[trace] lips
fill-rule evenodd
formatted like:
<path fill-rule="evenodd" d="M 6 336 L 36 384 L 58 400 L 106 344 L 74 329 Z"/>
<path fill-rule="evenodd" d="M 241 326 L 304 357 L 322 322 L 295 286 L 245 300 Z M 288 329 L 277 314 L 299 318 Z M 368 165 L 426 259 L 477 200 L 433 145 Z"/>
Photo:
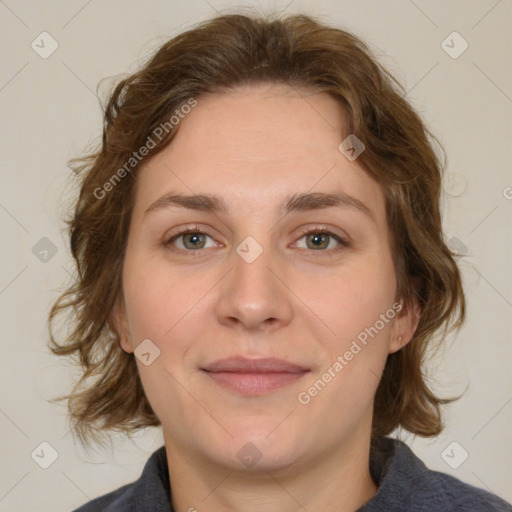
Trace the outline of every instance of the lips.
<path fill-rule="evenodd" d="M 210 364 L 203 368 L 206 371 L 218 373 L 219 372 L 254 373 L 296 373 L 308 371 L 309 369 L 296 364 L 291 363 L 282 359 L 270 358 L 250 359 L 242 357 L 235 357 L 233 358 L 221 359 Z"/>
<path fill-rule="evenodd" d="M 217 360 L 201 369 L 218 385 L 244 395 L 253 396 L 266 394 L 297 381 L 309 372 L 308 368 L 284 360 L 272 358 L 250 359 L 239 357 Z"/>

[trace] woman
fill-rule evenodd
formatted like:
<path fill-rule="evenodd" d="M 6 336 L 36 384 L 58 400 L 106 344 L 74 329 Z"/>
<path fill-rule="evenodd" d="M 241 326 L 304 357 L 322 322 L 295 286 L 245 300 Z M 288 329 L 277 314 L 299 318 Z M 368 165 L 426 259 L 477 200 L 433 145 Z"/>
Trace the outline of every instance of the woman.
<path fill-rule="evenodd" d="M 329 511 L 512 510 L 502 499 L 424 466 L 402 442 L 386 437 L 398 426 L 420 436 L 435 436 L 442 431 L 440 407 L 445 401 L 428 388 L 421 368 L 425 353 L 435 337 L 463 324 L 465 305 L 459 270 L 443 240 L 439 203 L 442 167 L 433 139 L 390 74 L 378 64 L 364 43 L 349 33 L 322 24 L 307 16 L 262 18 L 228 14 L 211 20 L 165 43 L 143 69 L 117 85 L 106 108 L 102 147 L 75 166 L 82 176 L 81 194 L 70 224 L 71 244 L 80 278 L 52 309 L 51 318 L 68 309 L 75 311 L 75 329 L 65 342 L 51 341 L 57 355 L 78 355 L 85 373 L 69 397 L 70 414 L 82 442 L 101 441 L 101 433 L 112 429 L 128 433 L 147 426 L 162 425 L 165 444 L 150 457 L 139 480 L 82 506 L 78 511 Z"/>

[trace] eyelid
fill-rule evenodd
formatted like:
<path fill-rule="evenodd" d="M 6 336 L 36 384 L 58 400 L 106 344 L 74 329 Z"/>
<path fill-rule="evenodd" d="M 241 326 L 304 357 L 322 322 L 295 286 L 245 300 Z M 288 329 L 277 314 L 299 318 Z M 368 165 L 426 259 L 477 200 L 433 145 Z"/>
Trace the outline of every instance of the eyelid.
<path fill-rule="evenodd" d="M 327 234 L 336 240 L 341 245 L 335 249 L 325 250 L 312 250 L 302 249 L 308 252 L 317 253 L 325 253 L 332 254 L 351 245 L 349 236 L 338 234 L 335 229 L 322 225 L 317 225 L 311 226 L 305 226 L 298 229 L 298 236 L 292 244 L 292 246 L 296 245 L 299 240 L 308 234 L 319 233 Z M 197 233 L 204 235 L 215 241 L 217 247 L 224 245 L 217 241 L 212 235 L 208 233 L 209 227 L 205 229 L 201 228 L 199 224 L 194 224 L 180 228 L 179 231 L 170 234 L 166 234 L 164 238 L 164 245 L 170 245 L 173 241 L 186 234 Z M 189 250 L 172 246 L 174 251 L 187 254 L 194 253 L 197 255 L 208 249 L 212 249 L 212 247 Z"/>
<path fill-rule="evenodd" d="M 216 240 L 214 235 L 210 234 L 208 231 L 214 229 L 210 227 L 201 228 L 199 224 L 193 224 L 191 225 L 185 226 L 178 228 L 178 231 L 170 230 L 172 231 L 165 234 L 164 239 L 164 245 L 168 245 L 176 239 L 184 235 L 192 233 L 197 233 L 202 234 L 209 237 L 216 242 L 217 245 L 224 245 Z M 184 251 L 186 250 L 181 249 L 184 252 L 197 252 L 201 250 L 201 249 L 194 251 L 190 250 Z M 178 247 L 176 250 L 180 250 Z"/>
<path fill-rule="evenodd" d="M 339 243 L 341 247 L 329 250 L 323 250 L 316 251 L 312 250 L 307 252 L 329 253 L 331 254 L 336 252 L 341 249 L 346 248 L 351 246 L 350 238 L 346 235 L 342 235 L 336 232 L 336 229 L 321 225 L 316 225 L 312 227 L 303 227 L 299 228 L 300 235 L 294 243 L 294 246 L 300 239 L 309 234 L 315 233 L 322 233 L 327 234 L 333 238 Z"/>

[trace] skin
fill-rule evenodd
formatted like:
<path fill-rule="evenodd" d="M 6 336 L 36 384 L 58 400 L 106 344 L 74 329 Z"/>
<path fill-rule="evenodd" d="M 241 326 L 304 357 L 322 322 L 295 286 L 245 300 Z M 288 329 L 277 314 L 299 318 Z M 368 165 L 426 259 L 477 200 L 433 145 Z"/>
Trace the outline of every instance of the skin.
<path fill-rule="evenodd" d="M 198 98 L 198 105 L 185 117 L 173 142 L 145 164 L 137 179 L 135 201 L 123 270 L 123 297 L 113 316 L 124 351 L 131 352 L 146 338 L 159 348 L 160 356 L 147 366 L 136 360 L 146 394 L 162 425 L 169 464 L 173 506 L 178 512 L 197 511 L 353 511 L 372 498 L 378 489 L 370 477 L 368 461 L 373 400 L 388 354 L 408 344 L 417 325 L 418 307 L 404 307 L 306 406 L 296 398 L 327 371 L 364 328 L 371 326 L 396 302 L 396 281 L 382 190 L 361 168 L 338 151 L 344 124 L 344 111 L 328 94 L 273 84 L 259 84 Z M 260 396 L 245 396 L 220 386 L 200 369 L 215 360 L 236 355 L 252 358 L 277 357 L 307 367 L 310 371 L 293 383 Z M 352 207 L 341 206 L 283 214 L 278 208 L 287 196 L 296 193 L 342 191 L 362 201 L 372 212 L 373 218 Z M 190 210 L 173 206 L 145 210 L 170 191 L 187 194 L 217 194 L 228 204 L 228 213 Z M 237 246 L 250 235 L 264 251 L 250 264 L 236 252 Z M 313 233 L 320 226 L 349 241 L 348 247 L 327 236 L 318 250 L 301 228 Z M 247 467 L 236 454 L 248 443 L 253 443 L 262 457 L 253 467 Z M 208 236 L 191 241 L 190 237 L 172 238 L 185 228 L 203 230 Z"/>

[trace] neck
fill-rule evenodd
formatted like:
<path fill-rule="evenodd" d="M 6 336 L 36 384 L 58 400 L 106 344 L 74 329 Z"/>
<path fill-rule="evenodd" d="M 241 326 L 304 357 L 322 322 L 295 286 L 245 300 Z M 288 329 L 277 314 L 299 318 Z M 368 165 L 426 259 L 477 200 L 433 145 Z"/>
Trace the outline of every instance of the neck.
<path fill-rule="evenodd" d="M 246 470 L 220 465 L 216 462 L 183 450 L 173 439 L 164 434 L 171 486 L 171 497 L 175 512 L 211 512 L 221 510 L 228 512 L 294 512 L 308 510 L 322 510 L 326 512 L 354 512 L 376 494 L 377 488 L 370 475 L 369 466 L 370 439 L 351 439 L 338 449 L 318 454 L 313 458 L 297 461 L 285 467 Z"/>

